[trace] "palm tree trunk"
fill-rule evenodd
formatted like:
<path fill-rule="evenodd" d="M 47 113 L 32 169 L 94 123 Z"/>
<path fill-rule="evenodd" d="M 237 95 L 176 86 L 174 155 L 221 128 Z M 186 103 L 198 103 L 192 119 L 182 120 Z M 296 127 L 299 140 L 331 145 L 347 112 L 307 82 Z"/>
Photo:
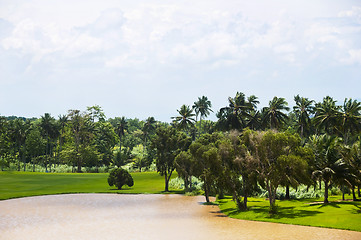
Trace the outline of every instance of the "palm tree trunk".
<path fill-rule="evenodd" d="M 51 173 L 52 169 L 51 171 L 52 163 L 52 145 L 50 145 L 49 148 L 49 170 Z"/>
<path fill-rule="evenodd" d="M 48 153 L 49 151 L 48 147 L 49 149 L 49 137 L 47 137 L 46 153 L 46 159 L 44 165 L 45 163 L 45 168 L 46 172 L 48 172 L 47 169 Z"/>
<path fill-rule="evenodd" d="M 121 135 L 119 135 L 119 150 L 121 153 Z"/>
<path fill-rule="evenodd" d="M 361 185 L 358 185 L 358 197 L 361 197 L 361 193 L 360 189 Z"/>
<path fill-rule="evenodd" d="M 32 157 L 33 167 L 33 172 L 35 172 L 35 161 L 34 157 Z"/>
<path fill-rule="evenodd" d="M 202 115 L 200 115 L 200 136 L 202 133 Z"/>
<path fill-rule="evenodd" d="M 22 156 L 24 167 L 24 173 L 26 170 L 26 163 L 25 154 L 22 154 Z M 26 146 L 24 142 L 24 150 Z"/>
<path fill-rule="evenodd" d="M 18 159 L 18 171 L 20 171 L 20 156 L 21 154 L 20 145 L 19 143 L 18 148 L 19 155 L 17 159 Z"/>
<path fill-rule="evenodd" d="M 328 190 L 329 186 L 328 185 L 328 181 L 324 181 L 325 186 L 324 201 L 325 204 L 329 202 L 328 199 Z"/>

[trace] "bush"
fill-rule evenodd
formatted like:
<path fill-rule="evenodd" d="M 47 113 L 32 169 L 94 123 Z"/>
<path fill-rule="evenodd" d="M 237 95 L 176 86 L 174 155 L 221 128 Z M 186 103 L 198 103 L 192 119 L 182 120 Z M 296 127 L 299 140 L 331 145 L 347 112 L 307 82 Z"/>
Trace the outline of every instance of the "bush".
<path fill-rule="evenodd" d="M 114 168 L 110 173 L 108 178 L 108 182 L 109 186 L 111 186 L 115 185 L 119 190 L 121 189 L 123 185 L 127 185 L 130 187 L 131 187 L 135 184 L 134 183 L 133 179 L 129 172 L 124 169 L 120 168 Z"/>
<path fill-rule="evenodd" d="M 182 178 L 178 177 L 174 178 L 169 181 L 169 188 L 173 189 L 180 190 L 184 189 L 184 181 Z M 202 188 L 203 182 L 197 178 L 193 176 L 192 177 L 192 189 L 188 189 L 191 191 L 199 192 Z"/>
<path fill-rule="evenodd" d="M 290 188 L 290 199 L 300 199 L 313 198 L 317 198 L 322 197 L 324 193 L 324 189 L 320 190 L 318 188 L 314 189 L 314 187 L 308 187 L 304 185 L 300 185 L 297 189 Z M 287 190 L 283 187 L 278 187 L 276 195 L 276 199 L 281 200 L 285 199 L 286 191 Z M 265 191 L 267 190 L 261 188 L 261 192 L 256 196 L 263 198 L 268 198 L 268 191 Z"/>

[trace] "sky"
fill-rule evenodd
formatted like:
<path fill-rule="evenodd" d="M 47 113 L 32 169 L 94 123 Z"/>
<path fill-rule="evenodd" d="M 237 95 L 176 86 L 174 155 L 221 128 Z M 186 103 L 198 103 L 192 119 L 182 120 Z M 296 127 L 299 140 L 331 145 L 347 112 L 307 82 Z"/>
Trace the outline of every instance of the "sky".
<path fill-rule="evenodd" d="M 327 94 L 342 104 L 345 98 L 361 99 L 361 1 L 340 0 L 316 0 L 312 1 L 296 0 L 257 0 L 253 1 L 239 0 L 179 0 L 175 1 L 159 0 L 98 0 L 0 0 L 0 116 L 10 116 L 39 117 L 49 112 L 54 118 L 73 109 L 86 110 L 87 106 L 100 105 L 108 118 L 121 117 L 145 119 L 151 115 L 157 120 L 169 122 L 183 104 L 192 106 L 199 96 L 207 96 L 212 103 L 213 114 L 209 118 L 216 121 L 215 113 L 221 108 L 228 105 L 228 97 L 235 97 L 236 91 L 258 96 L 260 103 L 259 108 L 267 105 L 274 96 L 285 98 L 291 107 L 294 103 L 293 99 L 296 94 L 320 102 Z"/>

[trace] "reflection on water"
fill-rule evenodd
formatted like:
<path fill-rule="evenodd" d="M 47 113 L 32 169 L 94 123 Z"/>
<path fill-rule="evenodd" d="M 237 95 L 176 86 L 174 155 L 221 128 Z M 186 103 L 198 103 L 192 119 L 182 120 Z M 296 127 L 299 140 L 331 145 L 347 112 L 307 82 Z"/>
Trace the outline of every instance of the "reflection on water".
<path fill-rule="evenodd" d="M 361 233 L 347 231 L 288 225 L 245 221 L 227 218 L 219 211 L 219 207 L 212 205 L 206 206 L 199 203 L 204 201 L 203 197 L 188 197 L 180 195 L 127 195 L 105 194 L 73 194 L 69 195 L 60 195 L 33 197 L 12 200 L 0 201 L 0 239 L 110 239 L 195 239 L 199 240 L 206 239 L 317 239 L 361 239 Z"/>

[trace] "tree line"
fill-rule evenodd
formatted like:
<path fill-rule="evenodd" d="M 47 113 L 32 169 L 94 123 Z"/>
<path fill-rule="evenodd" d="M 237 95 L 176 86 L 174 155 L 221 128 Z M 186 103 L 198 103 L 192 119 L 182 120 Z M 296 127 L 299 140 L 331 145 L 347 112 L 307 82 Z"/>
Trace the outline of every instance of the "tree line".
<path fill-rule="evenodd" d="M 164 168 L 159 167 L 158 171 L 164 174 L 167 188 L 167 179 L 175 169 L 184 180 L 186 190 L 192 188 L 191 176 L 196 176 L 202 180 L 205 197 L 208 202 L 210 192 L 217 193 L 220 197 L 225 193 L 232 195 L 239 209 L 247 209 L 247 198 L 260 188 L 267 189 L 271 212 L 275 209 L 276 193 L 278 187 L 282 186 L 286 188 L 286 198 L 289 198 L 289 187 L 297 188 L 301 185 L 311 186 L 324 185 L 324 202 L 328 204 L 328 191 L 331 186 L 340 188 L 344 194 L 348 190 L 352 191 L 353 200 L 357 200 L 355 190 L 360 198 L 361 172 L 361 143 L 360 134 L 361 118 L 360 114 L 361 103 L 356 100 L 345 98 L 343 105 L 338 105 L 336 100 L 329 96 L 324 97 L 322 102 L 316 102 L 298 95 L 294 97 L 295 105 L 291 112 L 285 99 L 276 97 L 269 101 L 269 105 L 259 110 L 257 106 L 259 102 L 257 97 L 253 95 L 246 97 L 242 92 L 237 92 L 235 97 L 228 97 L 229 104 L 217 111 L 218 122 L 207 121 L 202 125 L 202 119 L 208 116 L 211 110 L 211 102 L 205 97 L 199 98 L 192 107 L 188 105 L 182 105 L 178 111 L 179 116 L 173 117 L 173 126 L 157 130 L 153 143 L 161 163 Z M 177 135 L 174 131 L 174 127 L 182 132 Z M 199 115 L 200 121 L 195 120 Z"/>
<path fill-rule="evenodd" d="M 191 177 L 196 176 L 204 182 L 203 187 L 207 200 L 210 193 L 231 194 L 241 210 L 247 208 L 247 199 L 259 186 L 267 190 L 271 208 L 275 205 L 276 193 L 278 186 L 285 186 L 288 194 L 290 187 L 296 188 L 300 185 L 314 186 L 322 184 L 325 189 L 325 202 L 329 201 L 327 189 L 331 186 L 337 186 L 345 192 L 349 188 L 355 201 L 357 189 L 360 198 L 361 152 L 360 127 L 361 123 L 360 116 L 361 104 L 356 100 L 346 98 L 341 106 L 330 96 L 325 96 L 320 103 L 298 95 L 294 97 L 294 106 L 291 110 L 284 98 L 274 97 L 265 108 L 258 109 L 259 102 L 257 97 L 253 95 L 247 97 L 243 92 L 237 92 L 235 97 L 228 97 L 228 105 L 215 112 L 218 120 L 214 122 L 206 119 L 213 110 L 211 103 L 206 96 L 199 97 L 192 105 L 182 105 L 171 123 L 158 122 L 152 116 L 143 121 L 121 117 L 107 119 L 100 106 L 88 107 L 86 111 L 69 110 L 67 114 L 55 118 L 48 113 L 38 118 L 28 119 L 13 117 L 0 117 L 0 166 L 3 171 L 16 164 L 18 171 L 32 165 L 33 172 L 36 165 L 41 165 L 48 171 L 59 165 L 71 166 L 74 172 L 81 172 L 84 167 L 96 172 L 101 167 L 111 168 L 131 163 L 133 167 L 141 171 L 153 165 L 165 178 L 165 190 L 168 191 L 169 180 L 174 170 L 184 179 L 186 191 L 192 189 Z"/>
<path fill-rule="evenodd" d="M 1 170 L 6 170 L 15 165 L 18 171 L 22 170 L 35 171 L 35 167 L 40 165 L 48 172 L 54 171 L 55 167 L 61 165 L 71 166 L 73 172 L 82 172 L 84 168 L 91 169 L 90 171 L 97 172 L 100 167 L 122 166 L 130 162 L 134 163 L 134 167 L 141 168 L 149 166 L 153 159 L 154 154 L 152 150 L 145 150 L 149 143 L 149 139 L 154 130 L 156 125 L 160 125 L 163 123 L 157 123 L 152 116 L 143 121 L 136 119 L 127 119 L 124 117 L 119 117 L 106 119 L 104 112 L 100 106 L 96 106 L 88 107 L 86 111 L 74 110 L 69 110 L 67 114 L 59 115 L 57 119 L 47 112 L 39 118 L 26 119 L 19 117 L 0 117 L 0 164 Z"/>

